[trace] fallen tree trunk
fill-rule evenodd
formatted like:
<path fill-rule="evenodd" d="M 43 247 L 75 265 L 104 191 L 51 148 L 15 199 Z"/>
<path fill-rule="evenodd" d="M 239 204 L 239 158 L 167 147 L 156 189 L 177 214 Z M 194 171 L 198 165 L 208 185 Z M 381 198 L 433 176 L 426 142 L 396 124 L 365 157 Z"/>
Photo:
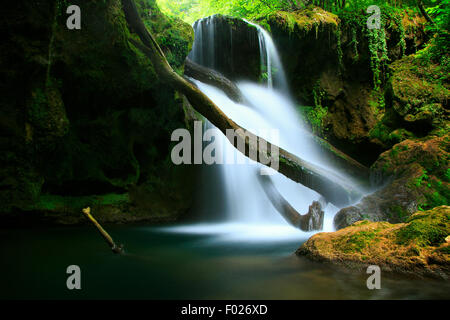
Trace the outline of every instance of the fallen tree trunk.
<path fill-rule="evenodd" d="M 238 87 L 230 80 L 218 72 L 200 65 L 187 58 L 186 57 L 185 64 L 184 73 L 188 76 L 205 83 L 212 85 L 221 89 L 229 98 L 235 102 L 240 103 L 244 102 L 244 98 Z"/>
<path fill-rule="evenodd" d="M 257 159 L 252 159 L 264 164 L 267 159 L 261 158 L 262 150 L 258 150 L 258 143 L 267 146 L 266 156 L 270 157 L 271 144 L 265 140 L 245 130 L 228 117 L 205 95 L 197 88 L 175 72 L 168 63 L 161 49 L 150 32 L 146 28 L 139 16 L 137 9 L 133 0 L 122 0 L 122 5 L 130 30 L 138 35 L 142 43 L 132 39 L 128 40 L 144 53 L 151 61 L 160 80 L 185 95 L 191 105 L 214 125 L 225 134 L 227 129 L 233 129 L 236 133 L 236 139 L 230 139 L 231 144 L 236 147 L 241 143 L 245 143 L 245 151 L 237 149 L 248 157 L 251 154 L 258 154 Z M 279 172 L 292 180 L 316 191 L 328 201 L 339 207 L 346 206 L 358 198 L 360 194 L 354 185 L 346 183 L 344 179 L 329 171 L 307 162 L 279 147 Z"/>
<path fill-rule="evenodd" d="M 318 201 L 314 201 L 310 207 L 307 214 L 302 215 L 290 205 L 278 191 L 271 180 L 269 176 L 259 176 L 260 183 L 264 191 L 274 207 L 283 217 L 288 223 L 295 227 L 307 232 L 317 230 L 323 230 L 324 212 L 322 209 L 322 205 Z"/>

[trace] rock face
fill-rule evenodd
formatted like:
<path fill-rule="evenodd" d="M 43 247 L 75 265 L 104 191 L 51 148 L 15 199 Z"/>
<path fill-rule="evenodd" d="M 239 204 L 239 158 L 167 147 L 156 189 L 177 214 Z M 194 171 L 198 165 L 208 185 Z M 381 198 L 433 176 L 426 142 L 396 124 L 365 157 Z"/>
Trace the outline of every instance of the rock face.
<path fill-rule="evenodd" d="M 32 2 L 18 0 L 13 8 L 8 8 L 0 27 L 6 36 L 0 47 L 0 66 L 9 79 L 0 90 L 0 121 L 2 134 L 0 140 L 1 153 L 0 190 L 0 211 L 15 219 L 21 213 L 63 223 L 79 222 L 81 208 L 90 205 L 99 221 L 122 221 L 146 219 L 173 219 L 186 211 L 190 205 L 191 182 L 187 168 L 173 166 L 170 160 L 170 134 L 175 128 L 185 127 L 182 99 L 173 91 L 160 83 L 149 60 L 128 42 L 130 35 L 119 0 L 82 2 L 82 29 L 74 31 L 66 28 L 66 7 L 60 6 L 61 1 Z M 138 0 L 137 4 L 148 27 L 152 29 L 173 66 L 181 72 L 193 39 L 193 29 L 180 21 L 166 18 L 160 13 L 153 0 Z"/>
<path fill-rule="evenodd" d="M 293 12 L 278 12 L 263 18 L 258 22 L 272 33 L 275 42 L 280 51 L 291 89 L 301 106 L 301 110 L 314 131 L 339 149 L 365 165 L 371 165 L 386 147 L 373 138 L 370 133 L 384 114 L 384 95 L 383 90 L 386 84 L 387 63 L 401 58 L 403 53 L 408 54 L 420 48 L 426 39 L 424 31 L 424 19 L 414 15 L 394 16 L 382 15 L 385 24 L 380 32 L 368 32 L 366 25 L 367 16 L 354 12 L 337 16 L 319 8 L 309 8 Z"/>
<path fill-rule="evenodd" d="M 378 222 L 360 221 L 346 228 L 333 233 L 320 233 L 313 236 L 296 251 L 298 255 L 306 256 L 314 260 L 341 265 L 352 268 L 365 269 L 370 265 L 378 265 L 382 271 L 397 272 L 421 277 L 425 276 L 446 279 L 450 278 L 450 245 L 446 238 L 450 232 L 450 206 L 442 206 L 428 211 L 415 213 L 404 223 L 394 225 L 387 222 Z"/>

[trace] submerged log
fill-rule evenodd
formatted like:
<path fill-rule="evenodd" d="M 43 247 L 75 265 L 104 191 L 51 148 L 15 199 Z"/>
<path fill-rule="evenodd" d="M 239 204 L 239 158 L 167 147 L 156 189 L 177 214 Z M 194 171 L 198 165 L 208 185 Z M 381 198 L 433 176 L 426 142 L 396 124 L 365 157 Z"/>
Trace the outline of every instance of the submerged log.
<path fill-rule="evenodd" d="M 270 159 L 272 147 L 270 143 L 239 126 L 231 119 L 202 92 L 172 69 L 152 34 L 146 28 L 139 15 L 134 0 L 122 0 L 122 5 L 129 28 L 139 36 L 141 42 L 132 39 L 128 40 L 146 55 L 151 61 L 160 80 L 185 95 L 191 105 L 214 125 L 225 134 L 227 129 L 233 129 L 236 133 L 236 140 L 234 136 L 230 141 L 235 148 L 243 143 L 246 151 L 240 150 L 247 157 L 252 154 L 257 154 L 259 159 L 253 159 L 267 166 L 266 157 L 260 158 L 265 153 Z M 274 148 L 279 150 L 279 172 L 290 179 L 316 191 L 328 201 L 339 207 L 346 206 L 361 196 L 355 185 L 347 183 L 344 179 L 329 171 L 307 162 L 281 148 Z M 258 145 L 267 145 L 267 150 L 259 150 Z"/>
<path fill-rule="evenodd" d="M 184 73 L 188 76 L 207 84 L 209 84 L 219 88 L 232 100 L 235 102 L 240 103 L 244 102 L 244 98 L 241 92 L 237 86 L 230 80 L 217 71 L 208 68 L 200 65 L 187 58 L 186 58 L 185 62 L 185 66 Z"/>
<path fill-rule="evenodd" d="M 289 203 L 277 190 L 269 176 L 259 176 L 261 185 L 264 191 L 274 207 L 283 217 L 288 223 L 295 227 L 307 232 L 317 230 L 323 230 L 324 214 L 320 201 L 314 201 L 310 207 L 308 213 L 303 215 L 293 208 Z"/>
<path fill-rule="evenodd" d="M 90 213 L 90 207 L 87 207 L 82 210 L 83 214 L 88 218 L 97 229 L 108 244 L 111 248 L 114 253 L 123 253 L 123 245 L 121 244 L 117 246 L 110 235 L 105 231 L 102 227 Z"/>

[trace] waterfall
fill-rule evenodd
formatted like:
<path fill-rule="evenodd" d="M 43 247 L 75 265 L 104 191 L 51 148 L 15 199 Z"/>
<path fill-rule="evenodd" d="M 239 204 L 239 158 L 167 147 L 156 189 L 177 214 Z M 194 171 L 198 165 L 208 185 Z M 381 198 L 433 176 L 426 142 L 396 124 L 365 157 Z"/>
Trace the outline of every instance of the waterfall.
<path fill-rule="evenodd" d="M 195 35 L 195 41 L 191 51 L 188 56 L 192 60 L 203 66 L 214 69 L 216 67 L 215 64 L 215 17 L 214 15 L 199 20 L 194 23 L 193 27 Z"/>
<path fill-rule="evenodd" d="M 258 25 L 248 22 L 257 29 L 260 55 L 263 73 L 267 69 L 267 83 L 263 85 L 250 82 L 242 82 L 236 83 L 248 102 L 246 106 L 232 101 L 220 89 L 193 79 L 198 88 L 205 94 L 228 116 L 238 124 L 306 160 L 319 166 L 331 169 L 321 155 L 315 143 L 304 126 L 301 118 L 295 108 L 295 103 L 290 99 L 284 70 L 274 43 L 269 34 Z M 244 164 L 215 164 L 212 169 L 215 173 L 212 179 L 202 179 L 201 210 L 223 222 L 240 223 L 246 226 L 261 225 L 282 226 L 285 233 L 292 229 L 298 234 L 303 232 L 288 225 L 272 205 L 258 181 L 258 174 L 263 166 L 247 158 L 237 151 L 220 131 L 216 129 L 220 137 L 224 158 L 233 157 Z M 196 37 L 189 59 L 210 68 L 215 65 L 215 50 L 222 50 L 215 43 L 215 16 L 198 20 L 193 26 Z M 291 204 L 298 212 L 307 213 L 310 204 L 320 198 L 318 193 L 290 180 L 276 172 L 271 178 L 277 189 Z M 325 209 L 324 231 L 333 231 L 332 219 L 338 209 L 330 204 Z M 279 141 L 273 141 L 268 132 L 274 129 L 279 130 Z M 207 122 L 204 128 L 211 128 L 211 124 Z M 209 194 L 213 189 L 216 194 Z M 218 205 L 219 198 L 222 205 Z"/>
<path fill-rule="evenodd" d="M 278 52 L 272 39 L 268 32 L 260 26 L 244 19 L 247 23 L 253 26 L 257 29 L 258 35 L 260 54 L 261 66 L 261 70 L 266 71 L 267 73 L 267 83 L 269 88 L 273 88 L 274 81 L 283 92 L 288 92 L 288 87 L 285 72 L 280 60 Z"/>

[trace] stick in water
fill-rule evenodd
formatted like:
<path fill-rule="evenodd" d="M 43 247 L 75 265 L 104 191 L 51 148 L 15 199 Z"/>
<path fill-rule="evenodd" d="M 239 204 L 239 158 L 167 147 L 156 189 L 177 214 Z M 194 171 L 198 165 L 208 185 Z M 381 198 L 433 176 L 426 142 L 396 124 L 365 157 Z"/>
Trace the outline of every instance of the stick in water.
<path fill-rule="evenodd" d="M 123 253 L 123 246 L 121 243 L 118 247 L 115 243 L 112 238 L 102 227 L 90 213 L 90 207 L 87 207 L 82 210 L 83 214 L 91 221 L 98 230 L 103 237 L 111 248 L 114 253 Z"/>

